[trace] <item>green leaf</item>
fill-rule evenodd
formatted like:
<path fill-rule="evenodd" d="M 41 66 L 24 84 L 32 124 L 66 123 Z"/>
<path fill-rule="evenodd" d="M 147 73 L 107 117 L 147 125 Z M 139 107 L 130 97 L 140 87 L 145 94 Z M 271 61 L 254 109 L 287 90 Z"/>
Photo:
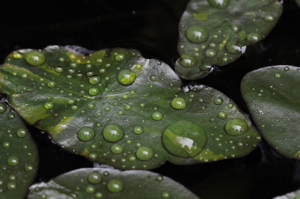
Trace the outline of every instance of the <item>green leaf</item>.
<path fill-rule="evenodd" d="M 213 70 L 212 66 L 222 66 L 234 61 L 241 55 L 243 50 L 245 50 L 244 46 L 250 45 L 259 41 L 266 37 L 277 22 L 282 12 L 282 5 L 276 0 L 250 0 L 231 0 L 191 0 L 187 6 L 186 10 L 183 14 L 179 26 L 179 41 L 177 50 L 181 57 L 176 63 L 175 68 L 176 72 L 183 78 L 193 80 L 201 78 L 207 75 Z"/>
<path fill-rule="evenodd" d="M 296 2 L 298 5 L 299 7 L 300 5 L 300 0 L 296 0 Z"/>
<path fill-rule="evenodd" d="M 272 146 L 280 153 L 288 157 L 300 159 L 300 148 L 299 144 L 300 140 L 299 133 L 300 135 L 300 124 L 298 120 L 300 115 L 299 96 L 300 96 L 298 86 L 300 83 L 300 67 L 286 66 L 281 65 L 279 66 L 272 66 L 253 71 L 247 74 L 242 80 L 241 87 L 243 97 L 248 106 L 248 107 L 257 127 L 264 137 L 269 143 Z"/>
<path fill-rule="evenodd" d="M 101 50 L 89 55 L 81 55 L 65 47 L 51 46 L 42 51 L 46 61 L 40 66 L 32 66 L 26 60 L 30 50 L 16 51 L 8 56 L 5 63 L 0 68 L 0 91 L 9 95 L 9 102 L 20 114 L 26 121 L 49 133 L 55 142 L 68 151 L 82 155 L 93 161 L 110 165 L 122 169 L 150 169 L 158 167 L 167 160 L 176 164 L 191 164 L 199 162 L 207 162 L 242 156 L 248 154 L 257 146 L 260 136 L 249 120 L 236 106 L 230 99 L 220 92 L 207 86 L 197 86 L 185 93 L 181 88 L 181 82 L 179 78 L 169 66 L 157 60 L 143 58 L 138 51 L 118 48 Z M 22 54 L 21 59 L 14 54 Z"/>
<path fill-rule="evenodd" d="M 300 190 L 296 190 L 298 191 L 291 192 L 281 196 L 278 196 L 272 199 L 300 199 Z"/>
<path fill-rule="evenodd" d="M 4 103 L 0 101 L 0 127 L 1 125 L 0 134 L 1 145 L 0 148 L 0 164 L 1 168 L 0 177 L 0 199 L 22 199 L 27 194 L 28 188 L 34 180 L 37 172 L 38 164 L 38 151 L 36 145 L 33 140 L 28 130 L 20 118 L 15 111 L 14 111 Z"/>
<path fill-rule="evenodd" d="M 160 198 L 189 199 L 196 199 L 198 197 L 178 183 L 167 177 L 163 176 L 147 171 L 121 171 L 113 169 L 103 168 L 85 168 L 72 171 L 59 176 L 46 183 L 33 184 L 30 188 L 30 192 L 27 199 L 41 199 L 45 198 L 49 199 L 54 198 L 64 198 L 68 199 L 79 198 L 125 198 L 136 199 L 134 198 L 156 199 Z"/>

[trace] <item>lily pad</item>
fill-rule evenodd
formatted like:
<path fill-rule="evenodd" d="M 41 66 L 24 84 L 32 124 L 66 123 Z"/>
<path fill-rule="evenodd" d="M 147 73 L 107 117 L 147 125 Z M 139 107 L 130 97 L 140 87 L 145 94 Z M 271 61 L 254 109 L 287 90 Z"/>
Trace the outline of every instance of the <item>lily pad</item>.
<path fill-rule="evenodd" d="M 55 142 L 68 151 L 82 155 L 93 161 L 106 164 L 122 169 L 150 169 L 158 167 L 167 160 L 176 164 L 191 164 L 199 162 L 207 162 L 242 156 L 247 154 L 255 148 L 260 140 L 260 136 L 249 120 L 228 97 L 214 89 L 203 85 L 194 87 L 189 92 L 185 87 L 186 93 L 181 88 L 181 82 L 179 78 L 169 66 L 157 60 L 143 58 L 138 50 L 130 50 L 118 48 L 101 50 L 89 55 L 81 55 L 65 47 L 51 46 L 44 49 L 36 60 L 43 56 L 45 61 L 37 67 L 26 60 L 32 50 L 20 50 L 9 55 L 6 59 L 6 63 L 0 66 L 0 92 L 7 94 L 9 102 L 27 122 L 49 133 Z"/>
<path fill-rule="evenodd" d="M 286 194 L 281 196 L 278 196 L 272 199 L 300 199 L 300 190 L 299 190 L 289 193 Z"/>
<path fill-rule="evenodd" d="M 296 0 L 296 2 L 298 5 L 299 7 L 300 5 L 300 0 Z"/>
<path fill-rule="evenodd" d="M 234 61 L 240 56 L 245 49 L 245 46 L 258 42 L 266 37 L 277 22 L 282 12 L 282 5 L 276 0 L 268 0 L 264 1 L 260 0 L 201 0 L 191 0 L 187 6 L 186 10 L 183 14 L 179 26 L 179 32 L 178 53 L 182 56 L 177 61 L 175 67 L 176 72 L 183 78 L 192 80 L 202 78 L 209 74 L 213 70 L 213 66 L 222 66 Z"/>
<path fill-rule="evenodd" d="M 120 171 L 115 169 L 99 168 L 89 169 L 91 168 L 85 168 L 72 171 L 59 176 L 46 183 L 33 184 L 30 188 L 30 192 L 27 199 L 38 199 L 45 198 L 49 199 L 54 198 L 63 198 L 67 199 L 80 198 L 133 198 L 131 199 L 140 198 L 151 199 L 166 198 L 179 199 L 183 198 L 188 199 L 196 199 L 198 197 L 178 183 L 167 177 L 163 176 L 147 171 Z"/>
<path fill-rule="evenodd" d="M 1 145 L 0 150 L 0 164 L 1 168 L 0 177 L 0 199 L 22 199 L 27 194 L 28 188 L 34 180 L 37 172 L 38 164 L 38 153 L 36 145 L 33 140 L 27 128 L 22 122 L 21 118 L 17 114 L 17 113 L 4 103 L 5 102 L 0 101 L 0 127 L 1 125 L 0 134 Z"/>
<path fill-rule="evenodd" d="M 300 117 L 299 99 L 300 69 L 299 67 L 279 65 L 280 66 L 272 66 L 253 71 L 249 73 L 243 78 L 241 88 L 243 97 L 248 106 L 248 107 L 257 127 L 264 137 L 269 143 L 272 146 L 280 153 L 288 157 L 300 159 L 300 138 L 299 136 L 300 132 L 299 115 Z"/>

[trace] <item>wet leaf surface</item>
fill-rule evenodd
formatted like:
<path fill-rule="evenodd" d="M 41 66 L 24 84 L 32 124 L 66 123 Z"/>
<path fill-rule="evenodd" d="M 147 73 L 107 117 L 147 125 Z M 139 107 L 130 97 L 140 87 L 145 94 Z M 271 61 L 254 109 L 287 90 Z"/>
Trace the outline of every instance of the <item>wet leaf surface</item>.
<path fill-rule="evenodd" d="M 245 51 L 245 46 L 255 43 L 265 38 L 276 24 L 282 12 L 282 4 L 275 0 L 266 0 L 268 1 L 254 0 L 250 1 L 244 0 L 239 1 L 219 0 L 191 0 L 187 6 L 186 10 L 183 14 L 179 26 L 179 40 L 177 49 L 181 57 L 176 63 L 175 68 L 176 72 L 183 78 L 191 80 L 202 78 L 207 75 L 213 70 L 212 66 L 222 66 L 234 61 Z"/>
<path fill-rule="evenodd" d="M 0 134 L 0 165 L 1 169 L 0 176 L 0 199 L 22 199 L 27 194 L 28 188 L 34 180 L 38 169 L 38 151 L 36 145 L 33 140 L 28 130 L 16 112 L 14 111 L 2 101 L 0 101 L 0 127 L 1 125 Z"/>
<path fill-rule="evenodd" d="M 285 194 L 285 195 L 280 196 L 273 198 L 276 199 L 300 199 L 300 190 L 297 190 L 297 191 Z"/>
<path fill-rule="evenodd" d="M 50 46 L 41 51 L 23 50 L 15 51 L 6 58 L 6 63 L 0 67 L 0 76 L 1 92 L 9 95 L 8 101 L 20 114 L 27 122 L 49 133 L 55 142 L 68 151 L 84 156 L 93 161 L 110 165 L 122 169 L 149 169 L 158 167 L 167 160 L 176 164 L 191 164 L 199 162 L 207 162 L 243 156 L 252 151 L 257 145 L 260 140 L 260 136 L 249 120 L 227 96 L 212 88 L 201 85 L 192 86 L 181 88 L 181 82 L 179 78 L 168 65 L 157 60 L 143 58 L 138 51 L 118 48 L 101 50 L 89 55 L 81 55 L 66 47 Z"/>
<path fill-rule="evenodd" d="M 278 66 L 272 66 L 259 69 L 248 73 L 243 79 L 241 85 L 242 94 L 245 101 L 255 122 L 257 127 L 264 137 L 269 143 L 272 146 L 280 153 L 288 157 L 300 159 L 300 144 L 299 146 L 300 139 L 299 135 L 300 131 L 300 126 L 298 121 L 300 116 L 299 101 L 299 90 L 297 86 L 299 83 L 300 67 L 280 65 Z"/>
<path fill-rule="evenodd" d="M 194 194 L 178 183 L 167 177 L 163 176 L 147 171 L 121 171 L 113 169 L 103 168 L 99 168 L 89 169 L 85 168 L 66 173 L 55 178 L 46 183 L 42 182 L 42 183 L 35 184 L 30 187 L 30 192 L 27 199 L 36 199 L 45 198 L 49 199 L 54 198 L 64 198 L 68 199 L 77 198 L 134 198 L 156 199 L 161 198 L 179 199 L 183 198 L 188 199 L 194 199 L 198 198 Z"/>

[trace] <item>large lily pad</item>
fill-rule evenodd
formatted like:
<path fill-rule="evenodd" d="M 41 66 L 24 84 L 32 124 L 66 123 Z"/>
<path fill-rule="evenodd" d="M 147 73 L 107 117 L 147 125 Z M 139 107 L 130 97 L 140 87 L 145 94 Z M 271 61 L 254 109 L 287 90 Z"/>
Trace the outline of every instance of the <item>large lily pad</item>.
<path fill-rule="evenodd" d="M 272 199 L 300 199 L 300 190 L 299 190 L 289 193 L 286 194 L 281 196 L 278 196 Z"/>
<path fill-rule="evenodd" d="M 214 66 L 220 66 L 225 65 L 237 59 L 245 49 L 243 47 L 259 41 L 266 37 L 277 22 L 282 12 L 282 5 L 276 0 L 225 0 L 191 0 L 187 6 L 186 10 L 183 14 L 179 26 L 179 35 L 178 52 L 182 57 L 176 61 L 175 70 L 181 77 L 192 80 L 202 78 L 210 73 Z"/>
<path fill-rule="evenodd" d="M 279 65 L 280 66 L 273 66 L 264 68 L 250 72 L 243 78 L 241 86 L 242 94 L 244 99 L 247 104 L 251 114 L 259 130 L 267 141 L 280 153 L 288 157 L 300 159 L 300 126 L 299 122 L 300 112 L 299 99 L 300 69 L 299 67 Z"/>
<path fill-rule="evenodd" d="M 65 47 L 51 46 L 42 51 L 22 50 L 10 54 L 6 59 L 6 63 L 0 67 L 0 91 L 9 95 L 9 102 L 20 114 L 26 121 L 49 133 L 55 142 L 67 150 L 84 156 L 95 162 L 103 163 L 122 169 L 148 169 L 155 168 L 167 161 L 178 164 L 188 164 L 213 161 L 242 156 L 248 154 L 257 146 L 260 136 L 249 120 L 236 106 L 230 99 L 220 92 L 207 86 L 198 86 L 185 93 L 181 88 L 181 82 L 179 78 L 169 66 L 157 60 L 143 58 L 139 51 L 116 48 L 98 51 L 88 56 L 79 54 Z"/>
<path fill-rule="evenodd" d="M 54 198 L 64 198 L 68 199 L 79 198 L 111 198 L 109 199 L 118 198 L 128 198 L 133 199 L 137 198 L 154 199 L 162 198 L 183 199 L 181 198 L 190 199 L 194 199 L 198 198 L 194 194 L 178 183 L 167 177 L 163 176 L 147 171 L 121 171 L 113 169 L 101 168 L 90 169 L 87 168 L 76 170 L 66 173 L 55 178 L 46 183 L 41 183 L 30 186 L 30 192 L 27 199 L 36 199 L 45 198 L 49 199 Z"/>
<path fill-rule="evenodd" d="M 38 153 L 36 145 L 33 140 L 28 130 L 20 118 L 15 111 L 14 111 L 4 103 L 0 101 L 0 127 L 1 125 L 0 134 L 1 145 L 0 148 L 0 165 L 1 169 L 0 176 L 0 199 L 22 199 L 27 194 L 28 188 L 34 180 L 37 172 L 38 162 Z"/>

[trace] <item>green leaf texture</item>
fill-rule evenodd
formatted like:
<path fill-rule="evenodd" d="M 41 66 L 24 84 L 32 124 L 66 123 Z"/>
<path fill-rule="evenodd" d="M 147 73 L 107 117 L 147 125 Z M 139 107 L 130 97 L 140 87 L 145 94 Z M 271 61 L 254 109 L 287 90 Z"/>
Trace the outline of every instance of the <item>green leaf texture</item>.
<path fill-rule="evenodd" d="M 176 61 L 175 69 L 178 75 L 186 79 L 192 80 L 202 78 L 207 75 L 213 70 L 213 66 L 222 66 L 234 61 L 241 55 L 243 50 L 245 50 L 244 46 L 250 45 L 259 41 L 266 37 L 277 22 L 282 12 L 282 5 L 276 0 L 225 0 L 191 0 L 187 6 L 186 10 L 183 14 L 179 24 L 179 40 L 177 50 L 182 57 Z"/>
<path fill-rule="evenodd" d="M 15 111 L 14 111 L 3 102 L 0 102 L 0 144 L 1 142 L 0 151 L 0 199 L 22 199 L 27 194 L 28 188 L 34 180 L 37 172 L 38 166 L 38 153 L 36 145 L 33 140 L 28 130 L 20 118 Z"/>
<path fill-rule="evenodd" d="M 101 50 L 89 55 L 81 55 L 65 47 L 51 46 L 41 51 L 23 50 L 17 51 L 9 55 L 6 59 L 6 63 L 0 67 L 0 91 L 9 95 L 9 102 L 27 122 L 49 133 L 55 142 L 68 151 L 82 155 L 96 162 L 107 164 L 120 169 L 150 169 L 158 167 L 167 160 L 176 164 L 191 164 L 199 162 L 207 162 L 242 156 L 247 154 L 255 148 L 260 140 L 260 136 L 249 120 L 228 97 L 215 89 L 205 86 L 198 86 L 191 88 L 187 88 L 185 93 L 181 88 L 181 82 L 179 78 L 169 66 L 157 60 L 143 58 L 138 51 L 118 48 Z"/>
<path fill-rule="evenodd" d="M 113 169 L 101 168 L 97 168 L 91 169 L 85 168 L 72 171 L 59 176 L 46 183 L 33 184 L 30 188 L 30 192 L 27 199 L 39 199 L 43 198 L 52 199 L 60 198 L 69 199 L 81 198 L 90 199 L 99 198 L 121 199 L 126 198 L 134 199 L 138 198 L 151 199 L 167 198 L 172 199 L 197 199 L 198 197 L 178 183 L 167 177 L 163 176 L 147 171 L 121 171 Z"/>
<path fill-rule="evenodd" d="M 272 146 L 280 153 L 288 157 L 300 159 L 300 144 L 299 146 L 300 138 L 300 126 L 299 122 L 300 112 L 299 99 L 300 69 L 299 67 L 279 65 L 280 66 L 272 66 L 256 70 L 249 73 L 242 79 L 241 88 L 243 97 L 248 106 L 248 107 L 257 127 L 264 137 L 269 143 Z"/>

